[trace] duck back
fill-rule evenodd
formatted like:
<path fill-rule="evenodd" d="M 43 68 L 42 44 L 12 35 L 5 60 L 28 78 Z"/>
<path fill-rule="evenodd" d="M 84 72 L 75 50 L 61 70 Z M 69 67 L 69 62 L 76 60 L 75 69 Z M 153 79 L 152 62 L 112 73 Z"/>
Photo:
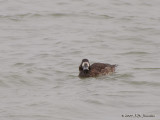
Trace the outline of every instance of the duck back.
<path fill-rule="evenodd" d="M 97 75 L 103 75 L 115 72 L 115 69 L 116 65 L 112 65 L 103 63 L 95 63 L 91 65 L 91 73 L 97 73 Z"/>

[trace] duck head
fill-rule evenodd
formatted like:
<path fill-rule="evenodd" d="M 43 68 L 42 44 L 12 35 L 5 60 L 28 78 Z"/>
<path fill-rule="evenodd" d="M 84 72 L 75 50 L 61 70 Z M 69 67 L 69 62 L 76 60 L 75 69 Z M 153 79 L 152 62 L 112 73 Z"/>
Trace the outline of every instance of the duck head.
<path fill-rule="evenodd" d="M 88 73 L 88 72 L 90 69 L 90 64 L 88 59 L 83 59 L 79 67 L 79 71 L 83 71 L 84 73 Z"/>

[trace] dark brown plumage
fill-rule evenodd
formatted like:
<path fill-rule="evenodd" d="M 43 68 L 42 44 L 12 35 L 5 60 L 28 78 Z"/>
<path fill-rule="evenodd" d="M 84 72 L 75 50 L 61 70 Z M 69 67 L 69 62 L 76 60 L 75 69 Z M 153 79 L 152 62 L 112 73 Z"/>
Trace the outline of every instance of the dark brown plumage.
<path fill-rule="evenodd" d="M 112 65 L 103 63 L 95 63 L 91 65 L 90 64 L 88 59 L 83 59 L 79 67 L 79 77 L 85 77 L 83 78 L 88 77 L 96 77 L 101 75 L 105 75 L 115 72 L 115 69 L 116 65 Z"/>

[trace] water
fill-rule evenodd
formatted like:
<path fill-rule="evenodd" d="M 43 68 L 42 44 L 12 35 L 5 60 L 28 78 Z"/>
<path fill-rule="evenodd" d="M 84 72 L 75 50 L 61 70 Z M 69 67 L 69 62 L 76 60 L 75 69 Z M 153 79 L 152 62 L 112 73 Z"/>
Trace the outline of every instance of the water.
<path fill-rule="evenodd" d="M 138 120 L 143 119 L 134 116 L 152 115 L 156 117 L 144 117 L 143 120 L 156 120 L 160 119 L 160 62 L 160 17 L 159 13 L 160 9 L 160 0 L 115 0 L 117 1 L 109 0 L 44 0 L 14 0 L 10 1 L 6 0 L 0 0 L 0 61 L 1 65 L 0 74 L 0 119 L 3 120 L 108 120 L 120 120 L 131 119 Z M 78 68 L 80 63 L 83 58 L 88 58 L 91 63 L 98 62 L 102 62 L 119 65 L 115 74 L 96 78 L 79 79 L 78 74 Z"/>

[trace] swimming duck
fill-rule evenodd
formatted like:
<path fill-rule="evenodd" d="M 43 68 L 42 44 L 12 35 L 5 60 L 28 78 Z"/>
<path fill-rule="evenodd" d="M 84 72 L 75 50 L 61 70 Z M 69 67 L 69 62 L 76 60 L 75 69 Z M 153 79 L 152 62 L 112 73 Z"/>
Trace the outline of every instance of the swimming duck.
<path fill-rule="evenodd" d="M 88 59 L 83 59 L 79 67 L 79 77 L 85 78 L 86 77 L 95 77 L 103 75 L 105 75 L 115 72 L 115 67 L 118 65 L 113 65 L 102 63 L 93 63 L 91 66 Z"/>

